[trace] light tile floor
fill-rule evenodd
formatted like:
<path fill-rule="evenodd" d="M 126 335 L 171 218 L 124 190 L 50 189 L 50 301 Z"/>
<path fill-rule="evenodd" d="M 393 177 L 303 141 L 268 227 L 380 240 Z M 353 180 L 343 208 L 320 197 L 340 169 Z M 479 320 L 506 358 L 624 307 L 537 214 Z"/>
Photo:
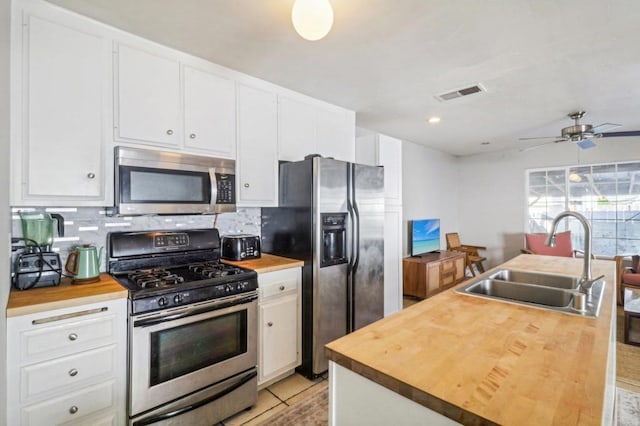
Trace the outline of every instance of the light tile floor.
<path fill-rule="evenodd" d="M 258 392 L 258 401 L 256 405 L 250 409 L 241 412 L 221 422 L 220 425 L 227 426 L 253 426 L 261 423 L 292 405 L 305 399 L 327 387 L 328 385 L 326 374 L 314 380 L 310 380 L 299 374 L 296 373 Z"/>
<path fill-rule="evenodd" d="M 307 398 L 328 386 L 326 374 L 319 378 L 312 381 L 297 373 L 296 373 L 258 392 L 258 401 L 256 405 L 250 409 L 241 412 L 221 422 L 218 426 L 254 426 L 266 421 L 271 417 L 282 411 L 288 407 Z M 403 297 L 403 308 L 405 308 L 422 300 L 421 299 L 408 297 Z"/>

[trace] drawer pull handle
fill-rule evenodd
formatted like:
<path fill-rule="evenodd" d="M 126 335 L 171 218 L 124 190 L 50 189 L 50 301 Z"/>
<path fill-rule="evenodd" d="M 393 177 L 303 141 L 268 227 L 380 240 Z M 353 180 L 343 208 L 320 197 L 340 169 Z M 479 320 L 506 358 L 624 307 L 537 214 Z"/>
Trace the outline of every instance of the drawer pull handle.
<path fill-rule="evenodd" d="M 272 327 L 273 325 L 273 321 L 272 323 L 271 321 L 267 323 L 268 327 Z"/>
<path fill-rule="evenodd" d="M 70 414 L 74 414 L 78 412 L 78 407 L 74 405 L 69 408 L 69 412 Z"/>
<path fill-rule="evenodd" d="M 279 288 L 280 291 L 284 291 L 285 290 L 285 286 L 283 285 L 282 284 Z"/>
<path fill-rule="evenodd" d="M 68 338 L 70 339 L 68 340 L 74 341 L 78 339 L 78 335 L 75 333 L 71 333 L 72 334 L 69 334 Z"/>
<path fill-rule="evenodd" d="M 166 132 L 167 135 L 173 135 L 173 131 L 172 129 L 168 129 Z"/>
<path fill-rule="evenodd" d="M 76 376 L 78 374 L 78 370 L 74 368 L 70 370 L 69 370 L 68 374 L 72 377 Z"/>
<path fill-rule="evenodd" d="M 91 172 L 90 171 L 87 175 L 88 178 L 90 179 L 94 179 L 95 177 L 95 173 Z"/>
<path fill-rule="evenodd" d="M 102 308 L 97 308 L 83 311 L 60 315 L 49 317 L 36 319 L 32 321 L 32 325 L 38 325 L 57 321 L 83 316 L 90 315 L 94 314 L 108 311 L 108 307 L 100 307 Z"/>
<path fill-rule="evenodd" d="M 249 188 L 250 186 L 250 184 L 249 183 L 245 183 L 244 186 L 245 188 Z"/>
<path fill-rule="evenodd" d="M 194 139 L 196 138 L 196 134 L 194 133 L 192 133 L 189 135 L 190 139 Z"/>

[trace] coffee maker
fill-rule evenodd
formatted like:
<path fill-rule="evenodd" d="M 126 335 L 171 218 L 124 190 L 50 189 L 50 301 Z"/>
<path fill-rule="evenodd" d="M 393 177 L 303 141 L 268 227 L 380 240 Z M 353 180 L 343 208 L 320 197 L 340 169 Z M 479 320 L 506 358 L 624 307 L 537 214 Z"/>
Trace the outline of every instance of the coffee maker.
<path fill-rule="evenodd" d="M 62 268 L 59 254 L 52 251 L 52 247 L 54 235 L 54 224 L 57 224 L 57 232 L 60 237 L 64 237 L 64 219 L 61 215 L 37 212 L 27 212 L 19 211 L 22 226 L 24 246 L 21 253 L 17 255 L 15 263 L 13 284 L 15 288 L 22 290 L 33 288 L 60 285 Z"/>

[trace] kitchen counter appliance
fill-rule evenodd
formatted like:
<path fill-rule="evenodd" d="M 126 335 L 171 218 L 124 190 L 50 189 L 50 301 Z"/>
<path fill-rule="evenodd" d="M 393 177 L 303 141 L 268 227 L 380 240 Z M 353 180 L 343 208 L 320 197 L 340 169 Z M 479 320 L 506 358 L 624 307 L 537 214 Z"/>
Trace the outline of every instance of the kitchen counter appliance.
<path fill-rule="evenodd" d="M 235 168 L 235 160 L 143 149 L 117 146 L 115 150 L 115 210 L 111 213 L 126 215 L 155 214 L 195 214 L 232 212 L 236 211 Z"/>
<path fill-rule="evenodd" d="M 62 268 L 59 254 L 52 250 L 55 228 L 60 237 L 64 237 L 64 219 L 62 215 L 27 211 L 19 211 L 22 226 L 23 238 L 16 239 L 16 241 L 23 240 L 25 245 L 15 259 L 13 281 L 14 287 L 20 290 L 59 285 L 61 280 Z"/>
<path fill-rule="evenodd" d="M 302 284 L 302 365 L 298 370 L 308 377 L 314 378 L 329 369 L 324 347 L 327 343 L 383 317 L 384 297 L 384 192 L 384 168 L 350 163 L 311 155 L 303 161 L 280 164 L 279 208 L 262 208 L 262 248 L 267 252 L 304 261 Z"/>
<path fill-rule="evenodd" d="M 108 234 L 108 272 L 129 291 L 129 353 L 128 380 L 129 392 L 128 411 L 130 425 L 155 424 L 213 424 L 257 403 L 257 275 L 255 271 L 220 263 L 220 238 L 217 229 L 194 229 L 175 231 L 117 232 Z"/>
<path fill-rule="evenodd" d="M 222 237 L 222 258 L 228 260 L 239 261 L 253 259 L 257 259 L 261 257 L 261 248 L 260 237 L 256 235 L 242 234 L 230 234 Z"/>

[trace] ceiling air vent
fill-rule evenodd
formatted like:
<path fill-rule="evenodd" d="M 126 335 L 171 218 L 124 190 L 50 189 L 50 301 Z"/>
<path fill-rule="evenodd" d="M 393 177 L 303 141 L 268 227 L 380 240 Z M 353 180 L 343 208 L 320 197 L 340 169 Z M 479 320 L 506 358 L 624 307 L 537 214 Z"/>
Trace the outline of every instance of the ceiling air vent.
<path fill-rule="evenodd" d="M 434 96 L 439 100 L 442 101 L 447 101 L 461 97 L 470 95 L 481 92 L 485 92 L 486 90 L 482 85 L 479 84 L 459 89 L 445 93 Z"/>

